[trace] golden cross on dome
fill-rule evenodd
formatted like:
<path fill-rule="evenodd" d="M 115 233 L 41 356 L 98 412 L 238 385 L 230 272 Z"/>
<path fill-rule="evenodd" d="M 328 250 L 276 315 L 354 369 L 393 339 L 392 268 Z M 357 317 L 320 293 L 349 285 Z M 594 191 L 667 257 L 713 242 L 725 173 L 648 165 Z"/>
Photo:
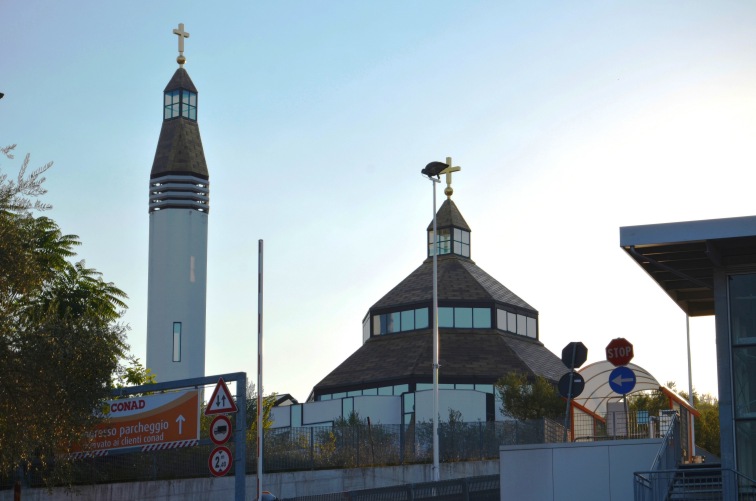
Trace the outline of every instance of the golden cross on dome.
<path fill-rule="evenodd" d="M 179 56 L 177 57 L 177 61 L 182 68 L 186 60 L 183 54 L 184 50 L 184 39 L 189 38 L 190 34 L 184 30 L 184 24 L 179 22 L 178 29 L 173 29 L 173 34 L 178 35 L 178 44 Z"/>
<path fill-rule="evenodd" d="M 444 193 L 449 199 L 453 193 L 453 188 L 451 187 L 452 179 L 452 173 L 455 172 L 461 171 L 461 167 L 457 166 L 452 166 L 452 157 L 446 157 L 446 163 L 449 167 L 441 171 L 446 174 L 446 180 L 447 186 L 444 191 Z"/>

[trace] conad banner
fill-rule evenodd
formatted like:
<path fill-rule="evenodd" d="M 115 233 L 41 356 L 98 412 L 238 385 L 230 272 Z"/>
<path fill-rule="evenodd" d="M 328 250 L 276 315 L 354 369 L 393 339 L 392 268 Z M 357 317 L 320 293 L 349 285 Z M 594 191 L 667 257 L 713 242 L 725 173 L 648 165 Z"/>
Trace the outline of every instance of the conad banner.
<path fill-rule="evenodd" d="M 140 447 L 146 450 L 180 447 L 195 444 L 199 439 L 199 389 L 177 392 L 171 392 L 154 395 L 108 401 L 104 409 L 105 421 L 100 424 L 93 433 L 90 442 L 85 448 L 86 452 L 103 451 L 123 448 Z"/>

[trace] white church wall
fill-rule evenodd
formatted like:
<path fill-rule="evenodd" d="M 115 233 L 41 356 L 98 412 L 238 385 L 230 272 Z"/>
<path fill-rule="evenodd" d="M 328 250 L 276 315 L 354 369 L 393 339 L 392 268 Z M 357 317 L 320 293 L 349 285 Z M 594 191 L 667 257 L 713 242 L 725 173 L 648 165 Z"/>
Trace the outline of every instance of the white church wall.
<path fill-rule="evenodd" d="M 401 424 L 401 396 L 361 396 L 359 397 L 354 397 L 354 411 L 363 419 L 370 418 L 372 424 Z"/>
<path fill-rule="evenodd" d="M 337 419 L 342 416 L 342 399 L 334 400 L 313 402 L 309 402 L 302 405 L 303 418 L 302 425 L 310 425 L 324 423 L 329 423 Z"/>
<path fill-rule="evenodd" d="M 283 406 L 281 407 L 275 407 L 271 409 L 270 418 L 272 422 L 272 428 L 283 428 L 291 426 L 291 406 Z"/>
<path fill-rule="evenodd" d="M 482 392 L 469 390 L 439 390 L 439 417 L 441 421 L 447 421 L 449 416 L 449 410 L 452 409 L 461 413 L 461 421 L 468 422 L 486 421 L 486 394 Z M 433 390 L 415 392 L 415 416 L 416 422 L 432 421 L 433 411 Z"/>

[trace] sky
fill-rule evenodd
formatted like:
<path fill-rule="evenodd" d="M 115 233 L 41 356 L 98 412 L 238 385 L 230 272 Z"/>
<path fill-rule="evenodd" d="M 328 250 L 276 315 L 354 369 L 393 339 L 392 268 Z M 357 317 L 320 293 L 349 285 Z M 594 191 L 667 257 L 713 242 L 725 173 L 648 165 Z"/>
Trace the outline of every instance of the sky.
<path fill-rule="evenodd" d="M 419 173 L 428 162 L 450 158 L 463 169 L 453 177 L 454 200 L 471 228 L 471 255 L 476 264 L 539 311 L 540 339 L 557 356 L 570 341 L 582 341 L 588 348 L 588 363 L 602 360 L 609 340 L 622 336 L 634 344 L 635 362 L 660 380 L 688 390 L 686 316 L 619 246 L 619 228 L 625 226 L 752 215 L 756 151 L 756 3 L 748 1 L 398 1 L 102 1 L 2 0 L 0 39 L 0 144 L 18 144 L 14 160 L 0 159 L 0 172 L 16 173 L 26 152 L 33 168 L 54 160 L 46 182 L 52 218 L 83 241 L 77 256 L 127 293 L 130 351 L 144 362 L 146 357 L 148 221 L 148 181 L 162 120 L 162 91 L 177 67 L 177 38 L 171 31 L 183 22 L 191 37 L 185 41 L 186 68 L 199 91 L 198 117 L 210 178 L 206 375 L 243 371 L 256 380 L 258 239 L 264 239 L 264 392 L 290 393 L 302 402 L 315 385 L 362 344 L 361 323 L 370 306 L 419 266 L 426 256 L 425 231 L 433 216 L 431 183 Z M 691 318 L 693 384 L 698 392 L 717 395 L 713 318 Z"/>

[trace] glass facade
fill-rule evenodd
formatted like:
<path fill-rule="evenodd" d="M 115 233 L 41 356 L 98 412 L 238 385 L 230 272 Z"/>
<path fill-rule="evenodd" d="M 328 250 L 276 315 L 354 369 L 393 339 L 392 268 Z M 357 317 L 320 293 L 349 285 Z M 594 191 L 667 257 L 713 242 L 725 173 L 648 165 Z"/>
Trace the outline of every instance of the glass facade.
<path fill-rule="evenodd" d="M 470 257 L 470 232 L 457 228 L 440 228 L 438 231 L 438 255 L 450 254 L 451 253 L 465 257 Z M 428 256 L 433 256 L 433 231 L 428 231 Z"/>
<path fill-rule="evenodd" d="M 439 327 L 446 328 L 491 328 L 491 308 L 453 307 L 439 307 Z"/>
<path fill-rule="evenodd" d="M 515 313 L 500 309 L 497 309 L 497 328 L 500 330 L 536 339 L 538 338 L 537 319 L 520 314 Z"/>
<path fill-rule="evenodd" d="M 737 466 L 739 471 L 749 477 L 756 475 L 756 274 L 740 274 L 728 276 L 728 293 L 730 320 L 730 335 L 732 355 L 733 399 Z"/>
<path fill-rule="evenodd" d="M 417 309 L 412 309 L 373 316 L 373 335 L 381 335 L 420 329 L 424 329 L 429 327 L 429 315 L 428 308 L 421 308 Z"/>

